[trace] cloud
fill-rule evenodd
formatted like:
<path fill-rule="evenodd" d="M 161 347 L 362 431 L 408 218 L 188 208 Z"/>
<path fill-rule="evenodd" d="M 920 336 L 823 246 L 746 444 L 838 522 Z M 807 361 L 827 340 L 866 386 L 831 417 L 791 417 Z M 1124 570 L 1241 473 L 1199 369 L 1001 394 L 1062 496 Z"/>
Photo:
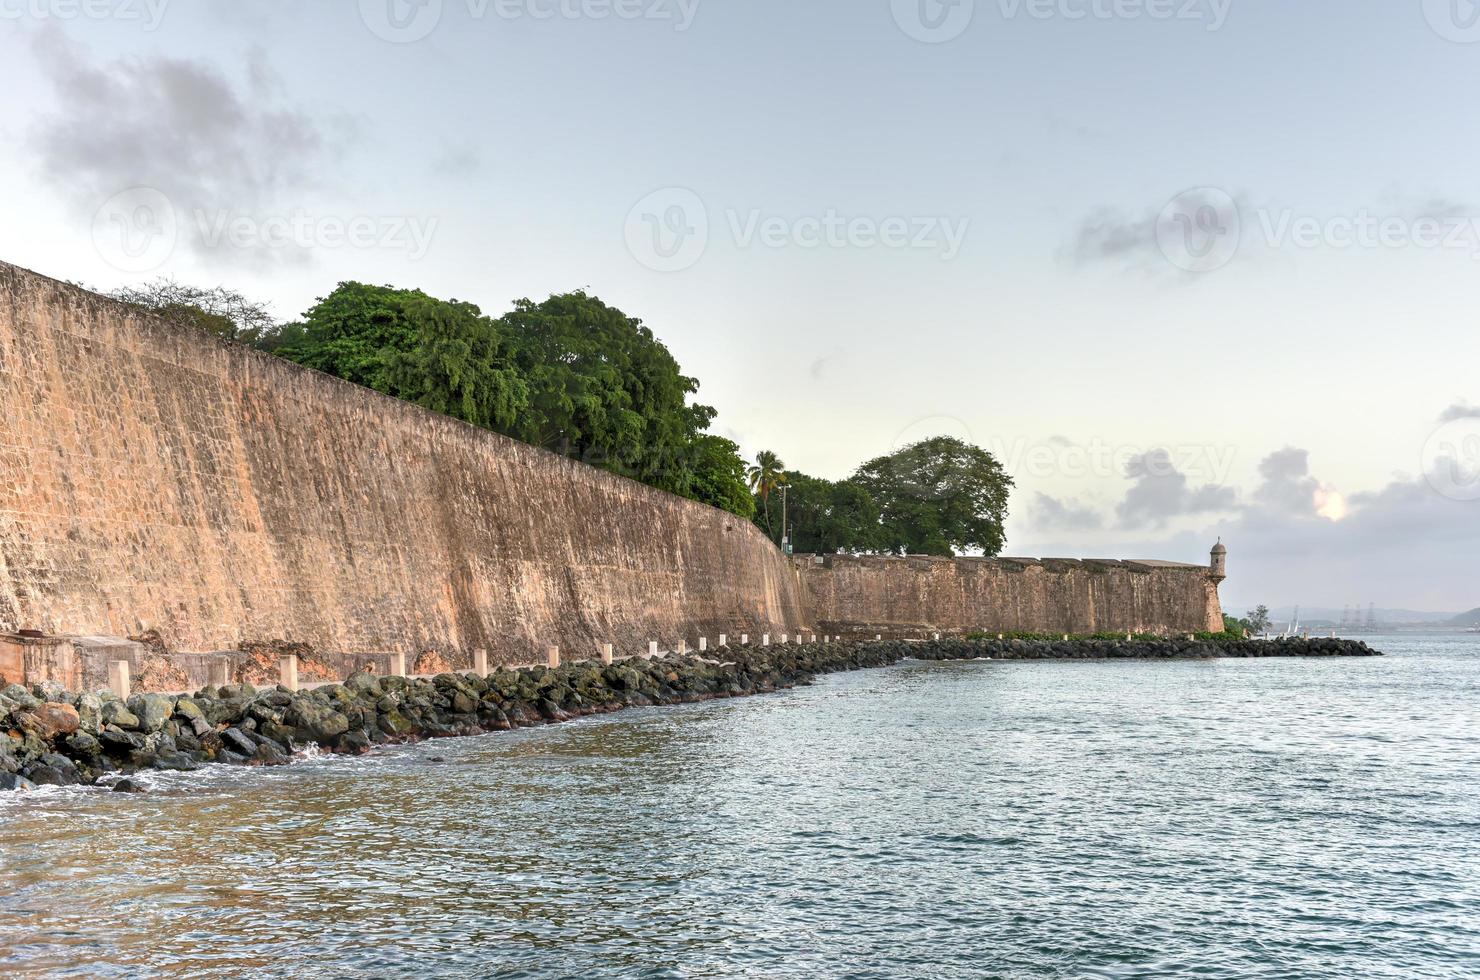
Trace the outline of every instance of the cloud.
<path fill-rule="evenodd" d="M 1262 481 L 1252 495 L 1257 506 L 1276 513 L 1286 515 L 1310 516 L 1316 513 L 1316 494 L 1321 489 L 1319 481 L 1310 476 L 1309 455 L 1308 450 L 1286 447 L 1267 456 L 1258 466 Z"/>
<path fill-rule="evenodd" d="M 1155 268 L 1185 268 L 1169 261 L 1162 249 L 1164 243 L 1178 244 L 1188 233 L 1182 222 L 1192 222 L 1200 227 L 1228 229 L 1235 234 L 1242 225 L 1243 202 L 1215 188 L 1194 188 L 1136 216 L 1108 207 L 1101 207 L 1083 218 L 1074 232 L 1073 257 L 1081 265 L 1110 261 L 1143 261 Z"/>
<path fill-rule="evenodd" d="M 321 185 L 338 148 L 351 138 L 352 128 L 342 117 L 321 120 L 283 102 L 279 83 L 260 53 L 250 57 L 235 80 L 213 64 L 192 59 L 163 56 L 132 57 L 108 62 L 90 61 L 87 51 L 55 31 L 42 31 L 34 39 L 34 51 L 60 108 L 44 117 L 30 138 L 43 178 L 68 197 L 88 216 L 115 195 L 142 186 L 162 193 L 182 217 L 199 212 L 250 214 L 280 206 L 306 188 Z M 196 221 L 184 220 L 185 240 L 202 254 L 210 251 Z"/>
<path fill-rule="evenodd" d="M 432 168 L 434 173 L 444 176 L 462 177 L 475 175 L 484 169 L 484 161 L 481 149 L 469 144 L 448 147 L 433 161 Z"/>
<path fill-rule="evenodd" d="M 1163 526 L 1172 518 L 1193 514 L 1232 510 L 1236 507 L 1237 497 L 1233 488 L 1209 484 L 1193 488 L 1185 475 L 1177 470 L 1168 451 L 1154 450 L 1132 458 L 1126 465 L 1126 476 L 1135 481 L 1115 510 L 1124 527 Z"/>
<path fill-rule="evenodd" d="M 1435 488 L 1447 485 L 1435 471 L 1447 462 L 1438 458 L 1429 474 L 1397 478 L 1377 490 L 1340 494 L 1317 477 L 1307 450 L 1287 446 L 1264 457 L 1259 467 L 1259 482 L 1232 509 L 1192 529 L 1184 519 L 1173 533 L 1161 533 L 1166 518 L 1204 501 L 1160 458 L 1138 460 L 1136 482 L 1119 508 L 1122 524 L 1100 528 L 1051 520 L 1058 512 L 1039 498 L 1030 509 L 1033 516 L 1048 515 L 1027 525 L 1034 538 L 1015 549 L 1023 553 L 1084 553 L 1109 546 L 1122 555 L 1202 562 L 1213 541 L 1220 536 L 1229 549 L 1230 577 L 1222 591 L 1225 608 L 1234 609 L 1256 604 L 1340 606 L 1346 602 L 1457 613 L 1480 605 L 1480 583 L 1474 575 L 1474 555 L 1480 551 L 1480 500 L 1459 498 Z M 1480 475 L 1471 473 L 1464 486 L 1472 489 Z"/>
<path fill-rule="evenodd" d="M 1445 409 L 1439 416 L 1439 421 L 1445 423 L 1472 418 L 1480 418 L 1480 406 L 1474 406 L 1462 401 L 1454 404 Z"/>
<path fill-rule="evenodd" d="M 1100 529 L 1104 523 L 1102 515 L 1090 507 L 1081 505 L 1076 499 L 1061 500 L 1039 491 L 1035 497 L 1030 509 L 1034 525 L 1041 528 L 1081 531 Z"/>
<path fill-rule="evenodd" d="M 1100 209 L 1085 217 L 1076 232 L 1073 254 L 1080 263 L 1150 254 L 1156 249 L 1156 215 L 1152 214 L 1138 219 L 1129 217 L 1109 209 Z"/>

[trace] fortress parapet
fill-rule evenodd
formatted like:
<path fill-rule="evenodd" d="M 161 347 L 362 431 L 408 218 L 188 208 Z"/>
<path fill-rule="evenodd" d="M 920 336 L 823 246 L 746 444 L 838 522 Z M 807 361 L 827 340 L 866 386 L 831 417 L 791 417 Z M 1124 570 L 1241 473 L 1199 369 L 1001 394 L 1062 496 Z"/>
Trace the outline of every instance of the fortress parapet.
<path fill-rule="evenodd" d="M 1058 633 L 1132 632 L 1171 635 L 1224 629 L 1217 587 L 1222 580 L 1224 550 L 1208 565 L 1152 560 L 1034 558 L 956 558 L 913 556 L 798 555 L 792 561 L 803 587 L 803 601 L 817 629 L 827 633 L 903 635 L 938 632 L 960 634 L 974 631 Z"/>

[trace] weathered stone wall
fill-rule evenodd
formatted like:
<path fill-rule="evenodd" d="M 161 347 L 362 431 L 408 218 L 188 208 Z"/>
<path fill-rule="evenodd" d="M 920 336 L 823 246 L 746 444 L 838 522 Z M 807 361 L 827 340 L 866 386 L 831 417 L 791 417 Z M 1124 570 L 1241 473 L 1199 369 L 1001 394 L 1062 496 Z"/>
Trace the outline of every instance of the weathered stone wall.
<path fill-rule="evenodd" d="M 999 559 L 908 557 L 798 556 L 792 561 L 799 571 L 814 628 L 825 633 L 915 636 L 934 631 L 956 634 L 977 630 L 1044 633 L 1147 632 L 1167 634 L 1223 630 L 1217 587 L 1208 567 L 1164 562 L 1003 558 Z"/>
<path fill-rule="evenodd" d="M 480 646 L 502 661 L 542 660 L 545 643 L 585 657 L 610 640 L 624 653 L 707 634 L 796 630 L 804 621 L 796 577 L 778 551 L 750 523 L 262 354 L 148 317 L 84 291 L 0 262 L 0 631 L 30 628 L 57 634 L 124 636 L 154 629 L 174 649 L 210 651 L 257 640 L 286 639 L 349 653 L 442 651 L 459 666 Z"/>

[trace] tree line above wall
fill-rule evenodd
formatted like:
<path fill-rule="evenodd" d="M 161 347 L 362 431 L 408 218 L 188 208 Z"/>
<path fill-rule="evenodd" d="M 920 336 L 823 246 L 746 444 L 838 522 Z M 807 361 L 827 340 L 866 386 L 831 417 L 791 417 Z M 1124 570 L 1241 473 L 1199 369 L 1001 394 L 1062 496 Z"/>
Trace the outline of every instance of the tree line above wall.
<path fill-rule="evenodd" d="M 296 321 L 279 325 L 263 307 L 226 288 L 201 289 L 166 280 L 113 292 L 122 301 L 436 411 L 755 521 L 781 544 L 784 495 L 786 528 L 798 552 L 861 552 L 946 555 L 975 549 L 991 556 L 1000 553 L 1011 479 L 991 454 L 954 438 L 936 437 L 867 462 L 848 479 L 836 482 L 787 471 L 774 453 L 764 452 L 748 467 L 734 442 L 707 431 L 716 411 L 690 400 L 700 383 L 685 375 L 667 347 L 644 324 L 582 291 L 553 295 L 539 304 L 523 298 L 501 317 L 489 317 L 472 303 L 434 298 L 418 290 L 344 282 Z"/>

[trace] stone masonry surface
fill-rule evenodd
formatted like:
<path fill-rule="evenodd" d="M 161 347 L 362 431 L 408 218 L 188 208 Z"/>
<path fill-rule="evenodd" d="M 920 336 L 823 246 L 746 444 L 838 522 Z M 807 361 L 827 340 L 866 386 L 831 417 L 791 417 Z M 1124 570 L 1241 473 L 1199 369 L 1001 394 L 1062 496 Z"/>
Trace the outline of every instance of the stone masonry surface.
<path fill-rule="evenodd" d="M 82 290 L 0 262 L 0 630 L 34 629 L 53 634 L 129 636 L 156 629 L 171 650 L 233 649 L 244 641 L 283 639 L 349 652 L 442 650 L 461 667 L 477 647 L 489 650 L 494 661 L 522 661 L 548 643 L 585 657 L 609 640 L 631 653 L 655 639 L 667 647 L 688 633 L 795 632 L 803 618 L 796 578 L 777 549 L 748 522 L 249 349 L 164 322 Z"/>

